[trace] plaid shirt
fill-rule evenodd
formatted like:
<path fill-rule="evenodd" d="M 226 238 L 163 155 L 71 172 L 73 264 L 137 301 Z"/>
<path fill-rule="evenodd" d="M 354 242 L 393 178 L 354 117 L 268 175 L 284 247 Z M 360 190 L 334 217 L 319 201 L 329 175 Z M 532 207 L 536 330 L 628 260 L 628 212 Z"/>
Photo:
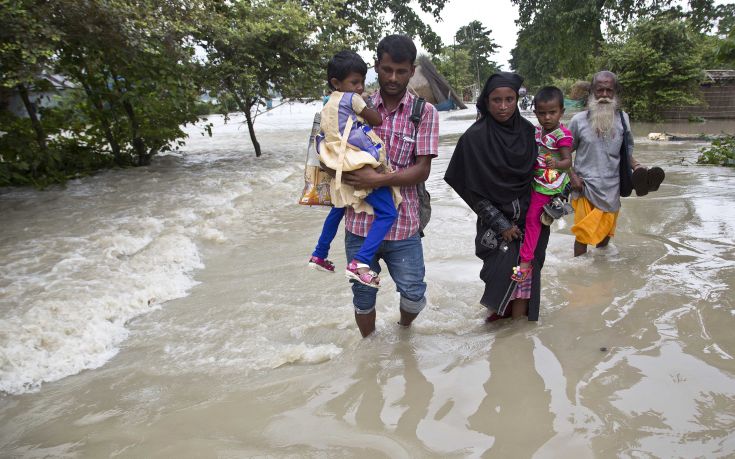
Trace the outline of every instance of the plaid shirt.
<path fill-rule="evenodd" d="M 383 141 L 387 157 L 392 167 L 397 170 L 408 168 L 416 163 L 416 156 L 424 155 L 437 156 L 438 150 L 438 113 L 433 105 L 426 102 L 414 141 L 414 125 L 410 118 L 414 96 L 407 91 L 396 109 L 389 113 L 384 105 L 378 90 L 372 97 L 373 105 L 383 119 L 382 125 L 372 128 Z M 386 236 L 385 240 L 404 240 L 418 232 L 419 224 L 419 202 L 416 185 L 399 187 L 403 200 L 398 209 L 398 217 Z M 374 217 L 365 213 L 356 213 L 351 207 L 347 207 L 345 219 L 346 230 L 359 236 L 366 237 Z"/>

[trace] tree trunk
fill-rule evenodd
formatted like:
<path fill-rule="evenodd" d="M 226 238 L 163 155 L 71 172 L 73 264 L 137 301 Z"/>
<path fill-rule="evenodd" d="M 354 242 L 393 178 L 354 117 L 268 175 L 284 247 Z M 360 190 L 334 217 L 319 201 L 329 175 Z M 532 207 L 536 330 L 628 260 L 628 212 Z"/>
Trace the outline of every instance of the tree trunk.
<path fill-rule="evenodd" d="M 18 84 L 17 86 L 20 96 L 29 116 L 31 123 L 36 135 L 37 142 L 44 156 L 46 156 L 48 150 L 46 140 L 46 136 L 42 126 L 37 116 L 35 107 L 30 100 L 27 88 L 22 84 Z"/>
<path fill-rule="evenodd" d="M 256 157 L 261 157 L 261 150 L 259 142 L 258 142 L 255 134 L 253 120 L 250 111 L 255 102 L 248 100 L 247 103 L 240 98 L 237 93 L 233 90 L 231 85 L 229 83 L 228 88 L 230 93 L 234 99 L 239 109 L 245 114 L 250 136 L 251 141 L 254 147 Z"/>
<path fill-rule="evenodd" d="M 602 31 L 602 10 L 605 4 L 605 0 L 597 0 L 597 6 L 595 20 L 593 24 L 594 32 L 593 57 L 600 57 L 602 53 L 602 46 L 604 42 L 604 39 Z"/>
<path fill-rule="evenodd" d="M 123 106 L 127 114 L 130 121 L 133 139 L 132 140 L 133 147 L 138 157 L 138 166 L 142 166 L 149 165 L 151 160 L 151 154 L 147 153 L 144 140 L 140 137 L 139 132 L 140 127 L 131 104 L 127 101 L 123 101 Z"/>
<path fill-rule="evenodd" d="M 250 110 L 253 104 L 248 103 L 245 111 L 244 110 L 251 140 L 253 144 L 255 151 L 256 157 L 261 157 L 261 150 L 260 145 L 256 138 L 254 128 L 253 121 L 251 115 Z"/>
<path fill-rule="evenodd" d="M 120 85 L 116 72 L 110 70 L 110 77 L 114 84 L 116 89 L 122 100 L 122 104 L 130 123 L 133 148 L 137 157 L 137 166 L 145 166 L 149 165 L 151 161 L 152 153 L 147 152 L 144 139 L 140 136 L 140 125 L 135 114 L 134 108 L 130 102 L 125 99 L 125 93 L 130 92 L 128 87 L 124 92 Z"/>
<path fill-rule="evenodd" d="M 95 97 L 94 92 L 87 82 L 85 82 L 80 78 L 78 78 L 81 82 L 85 92 L 92 105 L 100 113 L 100 122 L 103 128 L 104 133 L 112 151 L 115 162 L 118 166 L 124 165 L 123 164 L 120 147 L 112 132 L 110 123 L 105 113 L 103 104 L 99 97 Z"/>

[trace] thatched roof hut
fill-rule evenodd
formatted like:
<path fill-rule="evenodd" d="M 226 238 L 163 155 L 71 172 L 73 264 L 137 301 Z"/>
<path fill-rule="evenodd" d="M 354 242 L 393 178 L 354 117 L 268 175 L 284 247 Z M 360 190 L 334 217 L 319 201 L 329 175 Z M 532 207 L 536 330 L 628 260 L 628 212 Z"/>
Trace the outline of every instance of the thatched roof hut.
<path fill-rule="evenodd" d="M 449 110 L 453 108 L 458 108 L 462 109 L 466 108 L 462 100 L 457 94 L 445 78 L 440 74 L 436 68 L 426 56 L 422 56 L 418 59 L 415 72 L 409 83 L 409 90 L 414 94 L 424 98 L 439 110 Z"/>

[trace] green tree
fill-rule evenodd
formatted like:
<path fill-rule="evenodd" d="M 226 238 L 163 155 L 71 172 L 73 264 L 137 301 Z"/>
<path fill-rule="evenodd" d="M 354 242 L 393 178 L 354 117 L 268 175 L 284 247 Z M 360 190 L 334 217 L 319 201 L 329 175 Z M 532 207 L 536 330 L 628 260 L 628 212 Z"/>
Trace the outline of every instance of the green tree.
<path fill-rule="evenodd" d="M 716 19 L 718 23 L 718 32 L 717 34 L 720 39 L 715 48 L 715 59 L 719 66 L 732 69 L 735 68 L 735 4 L 718 5 L 716 12 Z"/>
<path fill-rule="evenodd" d="M 193 111 L 199 90 L 191 78 L 193 46 L 185 40 L 189 36 L 192 14 L 200 5 L 194 2 L 180 1 L 174 4 L 165 0 L 93 0 L 81 3 L 71 0 L 57 0 L 50 22 L 64 35 L 57 52 L 56 68 L 61 73 L 73 77 L 86 95 L 85 103 L 79 107 L 93 124 L 87 134 L 106 140 L 117 164 L 146 165 L 156 153 L 170 149 L 170 143 L 185 136 L 180 125 L 198 120 Z"/>
<path fill-rule="evenodd" d="M 182 145 L 181 125 L 195 121 L 202 108 L 197 99 L 206 88 L 225 105 L 235 105 L 245 114 L 257 155 L 261 149 L 255 137 L 253 113 L 266 96 L 275 92 L 286 98 L 317 98 L 323 92 L 326 59 L 337 50 L 365 46 L 372 48 L 388 29 L 420 38 L 427 50 L 441 49 L 441 40 L 407 3 L 397 0 L 213 0 L 55 0 L 0 0 L 0 100 L 19 94 L 27 107 L 28 118 L 16 118 L 0 105 L 3 133 L 0 137 L 0 184 L 45 184 L 108 165 L 146 165 L 156 153 Z M 38 108 L 31 100 L 30 92 L 44 90 L 45 74 L 58 73 L 70 78 L 72 87 L 55 107 Z M 437 18 L 446 0 L 419 0 L 419 7 Z M 205 49 L 207 61 L 202 63 L 194 54 L 199 45 Z"/>
<path fill-rule="evenodd" d="M 682 18 L 686 18 L 689 27 L 698 32 L 705 33 L 715 32 L 721 36 L 726 36 L 732 28 L 735 23 L 735 4 L 714 5 L 714 0 L 689 0 L 690 11 L 682 13 L 681 8 L 677 8 Z"/>
<path fill-rule="evenodd" d="M 360 2 L 352 0 L 275 0 L 231 2 L 221 0 L 208 3 L 195 38 L 207 52 L 206 62 L 202 66 L 207 88 L 219 97 L 233 100 L 244 114 L 256 156 L 261 156 L 261 147 L 255 132 L 255 111 L 274 92 L 285 98 L 319 98 L 325 89 L 325 69 L 328 58 L 338 50 L 363 45 L 373 48 L 388 28 L 420 38 L 430 50 L 440 47 L 441 41 L 407 3 L 394 0 L 371 0 Z M 421 0 L 419 4 L 421 8 L 437 17 L 446 0 Z M 383 11 L 384 15 L 367 14 L 370 11 Z"/>
<path fill-rule="evenodd" d="M 673 0 L 511 0 L 519 9 L 519 18 L 517 22 L 520 29 L 516 46 L 512 51 L 511 67 L 526 77 L 531 85 L 537 86 L 548 83 L 555 77 L 585 77 L 595 66 L 595 59 L 601 55 L 603 45 L 605 41 L 604 31 L 615 37 L 632 19 L 646 17 L 663 10 L 671 4 Z"/>
<path fill-rule="evenodd" d="M 476 77 L 475 68 L 472 64 L 472 58 L 466 49 L 461 49 L 456 46 L 448 46 L 443 48 L 440 53 L 436 54 L 431 57 L 432 62 L 436 67 L 439 73 L 447 78 L 451 83 L 455 90 L 460 90 L 475 83 Z"/>
<path fill-rule="evenodd" d="M 0 72 L 0 88 L 5 88 L 6 92 L 17 91 L 28 114 L 40 153 L 47 157 L 48 151 L 46 133 L 39 119 L 37 111 L 29 96 L 29 88 L 43 89 L 47 86 L 41 76 L 42 71 L 46 69 L 53 55 L 58 36 L 55 30 L 48 26 L 43 17 L 48 11 L 48 5 L 28 0 L 0 0 Z"/>
<path fill-rule="evenodd" d="M 336 5 L 325 2 L 320 4 L 320 11 L 308 11 L 298 2 L 291 0 L 269 0 L 261 2 L 218 2 L 206 13 L 202 24 L 197 33 L 197 39 L 207 53 L 207 60 L 202 69 L 209 89 L 220 97 L 231 98 L 245 115 L 251 140 L 257 157 L 261 155 L 261 147 L 255 135 L 253 110 L 263 103 L 274 92 L 285 98 L 319 98 L 324 88 L 326 60 L 334 51 L 346 45 L 344 38 L 332 35 L 331 26 L 344 22 L 328 13 Z"/>
<path fill-rule="evenodd" d="M 592 52 L 593 46 L 593 38 L 588 35 L 575 37 L 571 34 L 565 32 L 561 33 L 556 37 L 550 38 L 544 27 L 538 26 L 521 30 L 518 35 L 516 45 L 511 52 L 510 66 L 524 77 L 528 87 L 538 87 L 550 84 L 557 78 L 585 78 L 594 70 L 595 62 Z"/>
<path fill-rule="evenodd" d="M 623 40 L 611 44 L 605 48 L 602 58 L 603 66 L 616 73 L 625 91 L 626 105 L 632 117 L 638 119 L 659 120 L 661 110 L 674 105 L 695 104 L 698 100 L 698 89 L 701 78 L 701 51 L 697 41 L 697 34 L 691 31 L 682 20 L 662 20 L 662 17 L 637 21 L 626 33 Z"/>
<path fill-rule="evenodd" d="M 494 41 L 491 37 L 491 30 L 485 28 L 480 21 L 474 20 L 467 25 L 459 28 L 455 35 L 456 48 L 465 52 L 470 58 L 470 63 L 471 70 L 474 74 L 478 83 L 485 81 L 490 75 L 498 70 L 497 63 L 491 60 L 493 54 L 495 54 L 499 46 Z"/>
<path fill-rule="evenodd" d="M 322 14 L 332 14 L 340 21 L 325 25 L 325 36 L 339 37 L 343 39 L 349 36 L 347 41 L 373 49 L 387 31 L 392 31 L 420 39 L 424 48 L 432 54 L 439 53 L 442 47 L 441 38 L 433 31 L 429 25 L 423 22 L 416 12 L 413 5 L 417 4 L 423 12 L 431 14 L 437 22 L 441 20 L 441 13 L 447 0 L 418 0 L 414 3 L 403 0 L 344 0 L 329 3 L 324 0 L 302 0 L 301 4 L 307 11 L 318 11 Z"/>
<path fill-rule="evenodd" d="M 727 37 L 722 40 L 718 45 L 716 49 L 715 56 L 716 61 L 729 68 L 735 68 L 735 28 L 733 28 Z"/>
<path fill-rule="evenodd" d="M 23 86 L 38 91 L 53 88 L 39 84 L 48 73 L 65 75 L 73 89 L 66 90 L 56 106 L 29 109 L 29 120 L 15 118 L 7 112 L 0 113 L 8 133 L 0 138 L 3 161 L 0 167 L 0 183 L 34 184 L 39 186 L 113 163 L 120 165 L 146 165 L 156 153 L 169 149 L 184 136 L 181 124 L 196 121 L 194 105 L 200 91 L 191 77 L 193 48 L 190 38 L 191 13 L 202 5 L 194 1 L 179 0 L 175 3 L 163 0 L 91 0 L 83 2 L 58 0 L 54 2 L 22 1 L 6 3 L 1 11 L 4 20 L 0 52 L 2 56 L 2 78 L 0 86 L 14 88 L 24 100 Z M 25 140 L 34 131 L 38 147 L 29 149 Z"/>

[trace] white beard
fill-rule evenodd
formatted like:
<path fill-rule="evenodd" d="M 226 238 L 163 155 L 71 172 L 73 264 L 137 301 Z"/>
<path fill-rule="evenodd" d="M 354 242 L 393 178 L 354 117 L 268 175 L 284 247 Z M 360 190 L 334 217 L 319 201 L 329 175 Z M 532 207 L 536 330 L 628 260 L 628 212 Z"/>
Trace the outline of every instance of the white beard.
<path fill-rule="evenodd" d="M 600 136 L 606 137 L 610 135 L 613 126 L 615 121 L 616 111 L 618 107 L 618 101 L 617 97 L 610 99 L 602 99 L 609 102 L 601 102 L 593 96 L 589 99 L 588 106 L 590 117 L 590 123 L 592 127 L 597 133 Z"/>

